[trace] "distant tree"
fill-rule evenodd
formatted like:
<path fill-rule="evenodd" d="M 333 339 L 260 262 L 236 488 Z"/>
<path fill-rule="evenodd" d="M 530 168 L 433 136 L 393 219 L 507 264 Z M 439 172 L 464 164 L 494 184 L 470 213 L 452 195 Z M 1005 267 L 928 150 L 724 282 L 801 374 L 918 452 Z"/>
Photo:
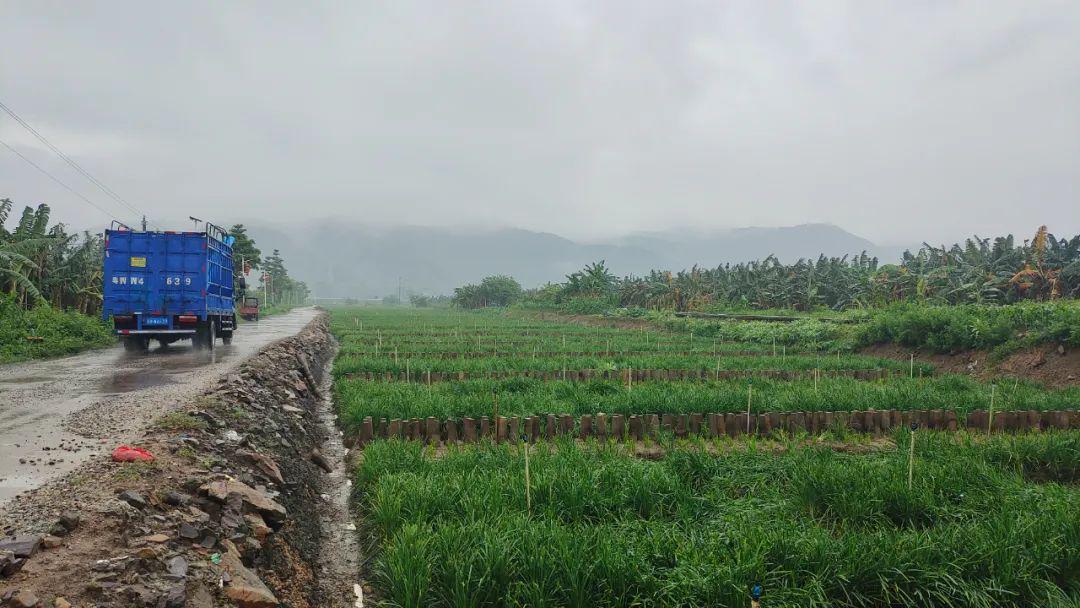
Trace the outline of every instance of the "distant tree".
<path fill-rule="evenodd" d="M 567 276 L 567 282 L 563 289 L 563 293 L 568 296 L 577 297 L 583 296 L 590 297 L 605 297 L 611 295 L 615 292 L 618 279 L 606 266 L 605 260 L 588 265 L 582 270 Z"/>
<path fill-rule="evenodd" d="M 383 297 L 382 300 L 382 304 L 392 306 L 396 306 L 402 303 L 400 298 L 395 294 L 391 294 Z"/>
<path fill-rule="evenodd" d="M 425 295 L 421 294 L 410 294 L 409 298 L 411 306 L 418 308 L 425 308 L 430 306 L 431 302 L 431 298 Z"/>
<path fill-rule="evenodd" d="M 229 230 L 229 234 L 235 238 L 233 246 L 234 278 L 235 289 L 239 290 L 240 282 L 243 272 L 243 264 L 247 263 L 250 269 L 259 269 L 262 263 L 261 258 L 261 251 L 257 248 L 254 240 L 247 233 L 247 229 L 241 224 L 235 224 Z"/>
<path fill-rule="evenodd" d="M 464 308 L 479 308 L 491 306 L 507 306 L 516 302 L 522 297 L 523 292 L 519 283 L 511 277 L 506 275 L 495 275 L 484 278 L 479 285 L 469 284 L 455 289 L 452 304 Z"/>
<path fill-rule="evenodd" d="M 506 275 L 497 275 L 484 278 L 480 285 L 481 296 L 486 302 L 486 306 L 506 306 L 514 303 L 521 297 L 522 293 L 521 285 L 517 281 L 511 277 Z"/>

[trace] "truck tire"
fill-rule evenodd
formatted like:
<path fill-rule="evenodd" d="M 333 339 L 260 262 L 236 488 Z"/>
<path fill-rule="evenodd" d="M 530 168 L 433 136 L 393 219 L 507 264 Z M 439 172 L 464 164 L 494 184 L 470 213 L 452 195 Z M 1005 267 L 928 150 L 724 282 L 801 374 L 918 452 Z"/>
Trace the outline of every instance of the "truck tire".
<path fill-rule="evenodd" d="M 149 349 L 149 338 L 137 337 L 129 337 L 124 339 L 123 338 L 123 343 L 125 351 L 138 353 L 145 352 Z"/>
<path fill-rule="evenodd" d="M 216 335 L 214 319 L 208 319 L 204 323 L 200 323 L 196 329 L 196 333 L 193 339 L 193 345 L 198 350 L 213 350 L 215 345 Z"/>
<path fill-rule="evenodd" d="M 233 336 L 233 331 L 223 331 L 221 335 L 223 345 L 231 345 Z"/>

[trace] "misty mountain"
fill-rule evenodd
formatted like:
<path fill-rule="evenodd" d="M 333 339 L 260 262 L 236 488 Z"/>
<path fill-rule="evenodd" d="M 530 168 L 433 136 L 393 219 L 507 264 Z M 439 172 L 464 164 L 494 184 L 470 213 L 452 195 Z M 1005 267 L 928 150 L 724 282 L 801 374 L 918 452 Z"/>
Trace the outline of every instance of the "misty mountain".
<path fill-rule="evenodd" d="M 774 228 L 746 228 L 706 233 L 675 231 L 632 235 L 606 242 L 590 243 L 576 242 L 553 234 L 517 229 L 472 230 L 414 226 L 379 228 L 342 220 L 330 220 L 293 226 L 253 223 L 246 225 L 265 255 L 279 248 L 292 275 L 307 282 L 316 296 L 370 298 L 397 293 L 400 278 L 403 293 L 449 294 L 456 287 L 496 273 L 514 276 L 524 287 L 535 287 L 550 281 L 560 281 L 586 264 L 603 258 L 617 275 L 644 274 L 653 269 L 684 269 L 692 266 L 713 267 L 723 263 L 761 259 L 773 253 L 785 263 L 807 256 L 856 254 L 865 251 L 887 262 L 898 259 L 903 248 L 882 247 L 830 224 L 812 224 Z"/>

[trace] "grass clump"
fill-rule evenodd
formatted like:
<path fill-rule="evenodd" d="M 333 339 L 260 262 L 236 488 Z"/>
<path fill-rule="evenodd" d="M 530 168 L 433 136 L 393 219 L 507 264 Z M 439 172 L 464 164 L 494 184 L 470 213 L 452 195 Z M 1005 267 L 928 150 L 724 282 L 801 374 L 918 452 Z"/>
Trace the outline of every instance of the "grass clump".
<path fill-rule="evenodd" d="M 205 420 L 185 412 L 170 412 L 157 419 L 155 426 L 163 430 L 174 431 L 186 431 L 205 430 L 208 426 Z"/>

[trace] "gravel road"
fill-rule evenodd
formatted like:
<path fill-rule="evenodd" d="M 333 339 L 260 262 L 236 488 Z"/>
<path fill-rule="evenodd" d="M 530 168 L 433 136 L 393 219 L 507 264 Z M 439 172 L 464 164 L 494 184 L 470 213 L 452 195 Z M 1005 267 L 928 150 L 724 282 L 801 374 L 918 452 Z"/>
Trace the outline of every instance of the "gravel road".
<path fill-rule="evenodd" d="M 88 459 L 116 447 L 173 405 L 191 399 L 253 354 L 274 341 L 295 334 L 318 314 L 311 307 L 241 325 L 231 346 L 218 345 L 213 352 L 194 351 L 186 341 L 142 354 L 125 353 L 121 347 L 89 352 L 65 358 L 0 366 L 0 506 L 16 495 L 69 472 Z"/>

